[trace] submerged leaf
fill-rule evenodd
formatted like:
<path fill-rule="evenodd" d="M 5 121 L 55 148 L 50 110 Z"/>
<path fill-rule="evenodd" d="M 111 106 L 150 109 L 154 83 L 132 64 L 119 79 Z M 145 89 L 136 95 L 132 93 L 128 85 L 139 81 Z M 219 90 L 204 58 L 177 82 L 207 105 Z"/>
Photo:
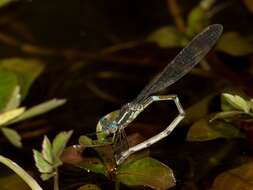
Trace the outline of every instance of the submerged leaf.
<path fill-rule="evenodd" d="M 2 130 L 2 132 L 7 139 L 15 146 L 20 148 L 21 146 L 22 148 L 21 136 L 17 133 L 18 132 L 14 130 L 9 128 L 4 127 L 0 129 Z"/>
<path fill-rule="evenodd" d="M 159 47 L 163 48 L 176 47 L 180 47 L 182 46 L 181 41 L 182 36 L 179 33 L 175 27 L 171 26 L 165 26 L 161 28 L 160 28 L 153 32 L 147 37 L 147 41 L 156 43 Z"/>
<path fill-rule="evenodd" d="M 217 48 L 219 50 L 231 55 L 236 56 L 244 56 L 253 52 L 253 44 L 248 40 L 236 32 L 227 32 L 222 35 L 218 43 Z"/>
<path fill-rule="evenodd" d="M 253 190 L 253 162 L 249 162 L 249 163 L 244 164 L 234 169 L 229 170 L 224 172 L 216 177 L 212 186 L 211 190 Z"/>
<path fill-rule="evenodd" d="M 146 186 L 150 187 L 154 189 L 165 190 L 171 187 L 175 186 L 175 180 L 173 172 L 169 167 L 158 161 L 152 158 L 148 157 L 147 157 L 135 161 L 120 165 L 117 171 L 116 178 L 116 180 L 126 185 L 131 186 Z"/>
<path fill-rule="evenodd" d="M 15 119 L 10 122 L 11 124 L 14 123 L 22 121 L 45 113 L 62 105 L 67 101 L 64 99 L 53 99 L 39 104 L 28 109 L 21 115 Z"/>
<path fill-rule="evenodd" d="M 243 138 L 244 136 L 240 131 L 239 129 L 233 126 L 223 122 L 215 122 L 210 123 L 208 119 L 200 119 L 200 120 L 194 123 L 190 128 L 187 135 L 187 141 L 206 141 L 215 139 L 220 138 L 225 138 L 229 139 L 234 138 Z"/>

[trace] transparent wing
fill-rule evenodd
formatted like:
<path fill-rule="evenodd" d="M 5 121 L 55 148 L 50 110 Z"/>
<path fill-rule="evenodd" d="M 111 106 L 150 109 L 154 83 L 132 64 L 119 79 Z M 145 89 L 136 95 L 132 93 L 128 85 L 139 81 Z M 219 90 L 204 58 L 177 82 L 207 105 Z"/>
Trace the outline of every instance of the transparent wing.
<path fill-rule="evenodd" d="M 115 133 L 115 137 L 113 145 L 114 156 L 116 160 L 116 161 L 120 159 L 121 157 L 121 153 L 124 152 L 124 151 L 129 149 L 129 147 L 126 134 L 124 129 L 120 129 Z"/>
<path fill-rule="evenodd" d="M 223 29 L 222 25 L 218 24 L 214 24 L 209 26 L 203 31 L 194 38 L 165 68 L 162 72 L 151 81 L 140 93 L 134 101 L 137 103 L 146 98 L 152 94 L 164 89 L 174 83 L 190 71 L 191 71 L 194 66 L 201 61 L 201 60 L 211 49 L 217 41 L 221 34 Z"/>

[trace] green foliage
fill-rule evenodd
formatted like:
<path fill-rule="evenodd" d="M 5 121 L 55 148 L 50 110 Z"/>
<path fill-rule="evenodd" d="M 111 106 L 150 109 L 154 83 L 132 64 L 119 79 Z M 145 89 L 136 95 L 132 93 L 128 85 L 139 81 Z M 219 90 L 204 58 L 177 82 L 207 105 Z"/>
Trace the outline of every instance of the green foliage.
<path fill-rule="evenodd" d="M 117 170 L 116 180 L 126 185 L 131 186 L 147 186 L 153 189 L 156 189 L 165 190 L 174 186 L 175 184 L 175 180 L 174 175 L 172 171 L 169 167 L 154 159 L 149 157 L 145 157 L 147 158 L 144 158 L 120 165 L 118 169 Z"/>
<path fill-rule="evenodd" d="M 73 132 L 71 131 L 67 131 L 69 132 L 62 132 L 57 135 L 54 139 L 52 145 L 51 143 L 47 137 L 45 135 L 42 145 L 42 151 L 40 152 L 36 150 L 33 150 L 34 158 L 36 166 L 41 174 L 41 178 L 44 180 L 47 180 L 56 175 L 57 168 L 62 164 L 60 157 L 67 143 Z"/>
<path fill-rule="evenodd" d="M 4 136 L 15 146 L 20 148 L 21 147 L 22 147 L 21 137 L 17 132 L 16 130 L 10 128 L 4 127 L 2 128 L 1 129 L 1 130 Z"/>
<path fill-rule="evenodd" d="M 247 39 L 236 32 L 225 32 L 221 37 L 217 46 L 217 49 L 233 56 L 244 56 L 249 54 L 253 52 L 253 44 Z"/>

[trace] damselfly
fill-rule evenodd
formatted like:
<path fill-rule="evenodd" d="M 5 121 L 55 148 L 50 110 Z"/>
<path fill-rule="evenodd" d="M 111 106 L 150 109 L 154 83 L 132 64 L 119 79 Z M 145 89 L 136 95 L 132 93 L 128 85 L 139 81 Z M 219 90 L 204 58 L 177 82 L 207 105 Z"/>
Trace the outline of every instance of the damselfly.
<path fill-rule="evenodd" d="M 185 113 L 181 105 L 177 95 L 153 95 L 171 85 L 191 71 L 194 66 L 201 61 L 201 60 L 211 49 L 215 44 L 221 35 L 223 28 L 221 24 L 214 24 L 209 26 L 199 34 L 166 66 L 164 70 L 151 81 L 140 93 L 133 101 L 123 105 L 120 109 L 109 114 L 101 118 L 98 124 L 100 127 L 100 131 L 107 135 L 113 134 L 112 142 L 113 144 L 114 156 L 117 164 L 121 163 L 132 154 L 143 149 L 148 147 L 169 135 L 184 117 Z M 177 117 L 166 127 L 166 129 L 141 143 L 129 148 L 124 128 L 128 126 L 142 111 L 152 103 L 158 101 L 164 101 L 170 100 L 174 101 L 179 113 Z"/>

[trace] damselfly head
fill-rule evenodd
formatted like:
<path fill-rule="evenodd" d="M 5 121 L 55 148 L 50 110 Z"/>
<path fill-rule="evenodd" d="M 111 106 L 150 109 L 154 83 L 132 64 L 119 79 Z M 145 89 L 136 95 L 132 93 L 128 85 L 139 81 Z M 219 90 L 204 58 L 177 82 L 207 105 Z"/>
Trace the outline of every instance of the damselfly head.
<path fill-rule="evenodd" d="M 115 110 L 117 111 L 114 111 L 102 117 L 99 121 L 97 125 L 97 131 L 102 131 L 108 134 L 110 134 L 115 133 L 115 132 L 118 128 L 118 123 L 117 125 L 116 119 L 118 118 L 119 114 L 119 110 Z"/>

